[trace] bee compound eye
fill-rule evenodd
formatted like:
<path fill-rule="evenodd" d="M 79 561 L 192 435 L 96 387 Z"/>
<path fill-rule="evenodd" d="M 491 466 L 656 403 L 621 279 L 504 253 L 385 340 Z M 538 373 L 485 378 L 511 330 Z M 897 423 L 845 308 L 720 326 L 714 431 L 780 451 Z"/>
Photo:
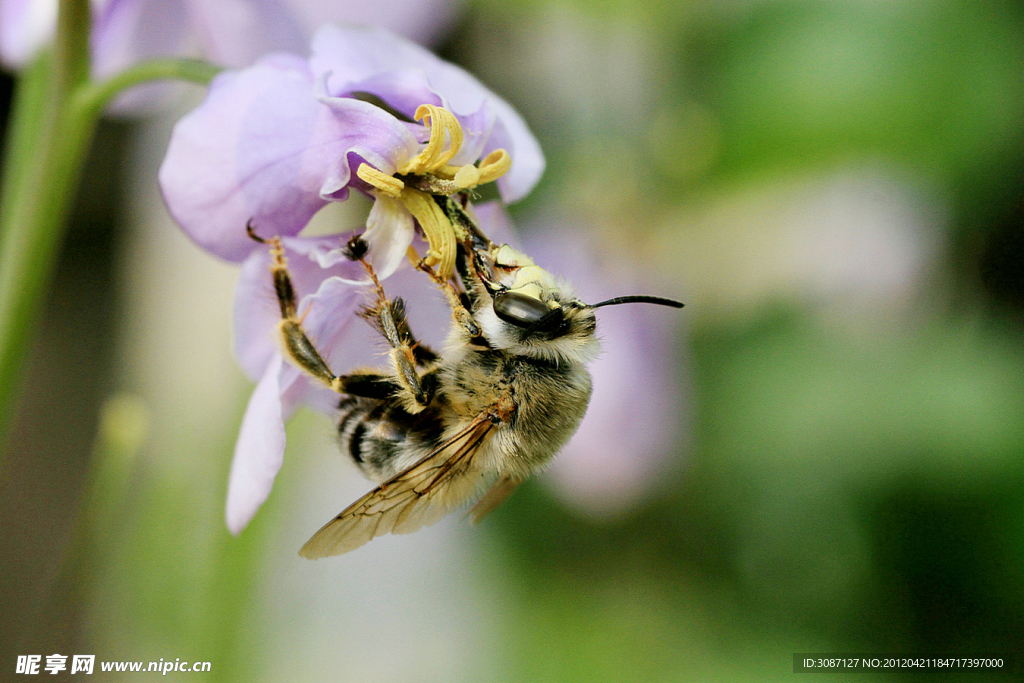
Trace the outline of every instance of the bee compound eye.
<path fill-rule="evenodd" d="M 551 309 L 543 302 L 535 298 L 516 292 L 505 291 L 495 295 L 493 305 L 496 314 L 504 321 L 523 327 L 527 327 L 533 324 L 549 313 Z"/>

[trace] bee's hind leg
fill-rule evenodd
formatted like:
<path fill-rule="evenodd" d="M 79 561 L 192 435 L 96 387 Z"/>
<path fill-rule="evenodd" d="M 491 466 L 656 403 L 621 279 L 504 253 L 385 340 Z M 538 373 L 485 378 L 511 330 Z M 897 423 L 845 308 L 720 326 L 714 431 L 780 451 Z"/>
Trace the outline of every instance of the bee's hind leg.
<path fill-rule="evenodd" d="M 402 395 L 404 389 L 419 406 L 426 406 L 433 396 L 437 381 L 435 373 L 429 372 L 420 377 L 414 366 L 432 365 L 438 358 L 435 352 L 415 341 L 408 326 L 402 300 L 388 301 L 372 269 L 358 253 L 360 247 L 356 237 L 347 248 L 351 259 L 363 261 L 378 291 L 378 305 L 361 313 L 392 345 L 397 373 L 397 377 L 366 371 L 342 375 L 335 375 L 302 328 L 302 318 L 297 311 L 297 299 L 288 269 L 283 246 L 279 237 L 266 239 L 257 235 L 251 221 L 245 226 L 249 236 L 256 241 L 270 246 L 272 261 L 271 269 L 281 314 L 278 330 L 284 347 L 292 363 L 319 380 L 338 393 L 377 399 L 385 399 Z"/>
<path fill-rule="evenodd" d="M 269 245 L 272 259 L 271 270 L 282 319 L 277 325 L 284 349 L 294 364 L 339 393 L 347 393 L 345 387 L 345 377 L 340 377 L 334 374 L 305 332 L 302 326 L 303 316 L 297 315 L 297 299 L 288 269 L 283 246 L 279 236 L 266 239 L 256 235 L 251 219 L 246 226 L 246 231 L 251 238 L 259 243 Z"/>

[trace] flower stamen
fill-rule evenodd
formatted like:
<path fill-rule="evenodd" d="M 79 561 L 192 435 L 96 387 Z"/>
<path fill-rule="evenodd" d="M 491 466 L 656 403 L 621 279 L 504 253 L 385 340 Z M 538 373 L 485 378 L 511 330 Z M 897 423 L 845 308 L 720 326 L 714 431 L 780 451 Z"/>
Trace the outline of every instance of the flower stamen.
<path fill-rule="evenodd" d="M 362 163 L 357 169 L 356 174 L 359 178 L 387 196 L 394 198 L 399 198 L 404 187 L 403 181 L 390 175 L 384 173 L 366 163 Z"/>
<path fill-rule="evenodd" d="M 509 171 L 512 163 L 511 158 L 507 151 L 503 149 L 496 149 L 489 153 L 480 163 L 479 170 L 480 174 L 477 184 L 485 184 L 495 181 Z"/>
<path fill-rule="evenodd" d="M 414 118 L 430 126 L 430 138 L 427 146 L 400 170 L 402 174 L 422 174 L 443 166 L 455 156 L 461 148 L 464 136 L 460 123 L 453 113 L 435 105 L 423 104 L 416 110 Z M 450 145 L 445 149 L 445 141 L 450 138 Z"/>
<path fill-rule="evenodd" d="M 448 162 L 455 157 L 463 145 L 464 135 L 459 119 L 451 112 L 435 105 L 425 104 L 417 108 L 414 118 L 430 128 L 429 140 L 422 151 L 397 169 L 401 178 L 389 175 L 366 163 L 359 165 L 356 175 L 383 195 L 399 200 L 418 222 L 429 245 L 427 253 L 422 259 L 443 281 L 454 274 L 457 241 L 467 236 L 460 233 L 465 231 L 454 224 L 434 199 L 435 196 L 448 196 L 494 181 L 506 173 L 511 168 L 511 158 L 504 149 L 493 150 L 477 165 L 449 166 Z M 420 256 L 410 247 L 408 256 L 415 266 L 420 262 Z"/>
<path fill-rule="evenodd" d="M 429 249 L 424 259 L 427 265 L 432 266 L 441 278 L 448 279 L 454 272 L 456 249 L 456 236 L 450 220 L 429 194 L 410 188 L 406 188 L 402 190 L 400 199 L 420 225 L 429 245 Z"/>

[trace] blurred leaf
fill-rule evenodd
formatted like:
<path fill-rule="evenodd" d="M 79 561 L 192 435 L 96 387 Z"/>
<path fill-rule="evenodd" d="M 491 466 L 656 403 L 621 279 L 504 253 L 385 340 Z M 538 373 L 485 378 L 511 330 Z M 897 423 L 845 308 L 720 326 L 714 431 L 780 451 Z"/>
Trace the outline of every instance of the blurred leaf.
<path fill-rule="evenodd" d="M 970 2 L 817 2 L 782 0 L 755 4 L 743 20 L 725 24 L 705 69 L 710 96 L 723 121 L 722 171 L 732 173 L 798 165 L 825 165 L 851 158 L 877 156 L 910 165 L 928 177 L 983 192 L 1012 163 L 1021 161 L 1024 136 L 1024 22 L 1020 6 L 993 0 Z"/>
<path fill-rule="evenodd" d="M 951 488 L 979 486 L 1007 476 L 1024 477 L 1024 356 L 1018 339 L 978 326 L 957 326 L 937 324 L 902 336 L 898 327 L 888 336 L 858 336 L 794 315 L 782 314 L 752 323 L 745 331 L 703 333 L 698 340 L 705 448 L 715 454 L 720 467 L 748 471 L 752 479 L 798 476 L 840 481 L 853 486 L 871 486 L 905 476 L 919 476 Z"/>

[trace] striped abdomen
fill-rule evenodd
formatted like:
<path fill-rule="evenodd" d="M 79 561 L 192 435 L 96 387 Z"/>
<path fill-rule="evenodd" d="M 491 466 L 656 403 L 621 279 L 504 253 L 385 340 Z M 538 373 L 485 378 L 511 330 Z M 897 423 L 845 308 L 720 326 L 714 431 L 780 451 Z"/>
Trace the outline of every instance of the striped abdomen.
<path fill-rule="evenodd" d="M 437 411 L 429 408 L 416 415 L 411 415 L 395 401 L 347 396 L 339 403 L 339 420 L 338 425 L 339 445 L 342 452 L 352 458 L 358 467 L 370 478 L 382 482 L 407 468 L 431 452 L 441 440 L 444 429 L 442 421 Z"/>

